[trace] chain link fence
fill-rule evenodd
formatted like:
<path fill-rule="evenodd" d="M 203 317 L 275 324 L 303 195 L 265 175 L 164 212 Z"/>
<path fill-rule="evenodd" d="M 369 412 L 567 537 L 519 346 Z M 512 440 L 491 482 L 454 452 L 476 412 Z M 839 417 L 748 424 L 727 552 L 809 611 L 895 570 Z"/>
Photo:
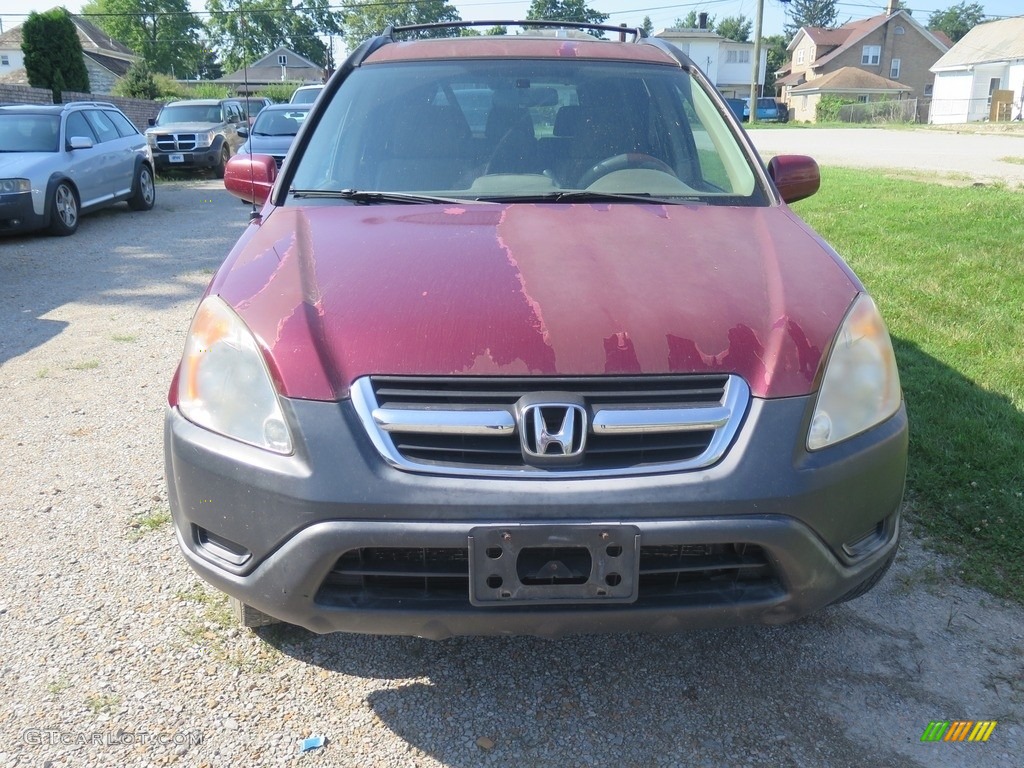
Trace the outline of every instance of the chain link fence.
<path fill-rule="evenodd" d="M 894 123 L 912 123 L 918 120 L 918 99 L 902 99 L 842 105 L 838 113 L 838 120 L 842 122 L 879 124 Z"/>

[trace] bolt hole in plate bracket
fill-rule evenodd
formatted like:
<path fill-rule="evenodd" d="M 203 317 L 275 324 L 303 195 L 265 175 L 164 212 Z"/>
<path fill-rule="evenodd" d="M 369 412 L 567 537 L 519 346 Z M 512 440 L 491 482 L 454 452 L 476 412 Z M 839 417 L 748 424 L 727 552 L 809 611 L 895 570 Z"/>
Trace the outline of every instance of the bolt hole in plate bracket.
<path fill-rule="evenodd" d="M 640 533 L 636 526 L 616 524 L 552 525 L 530 525 L 478 526 L 471 529 L 468 537 L 469 553 L 470 601 L 472 605 L 484 607 L 521 604 L 630 603 L 637 599 Z"/>

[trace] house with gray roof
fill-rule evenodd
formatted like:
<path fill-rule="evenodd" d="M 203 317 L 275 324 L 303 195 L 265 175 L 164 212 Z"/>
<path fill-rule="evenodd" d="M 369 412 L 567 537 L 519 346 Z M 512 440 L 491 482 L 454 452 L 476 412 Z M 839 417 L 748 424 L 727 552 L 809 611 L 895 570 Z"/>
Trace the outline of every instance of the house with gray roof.
<path fill-rule="evenodd" d="M 1014 17 L 978 25 L 972 29 L 931 67 L 935 80 L 929 122 L 936 124 L 964 123 L 990 119 L 1001 120 L 1024 120 L 1024 17 Z M 997 107 L 993 111 L 993 100 Z"/>
<path fill-rule="evenodd" d="M 71 18 L 82 46 L 85 65 L 89 75 L 90 86 L 92 94 L 110 94 L 117 81 L 121 79 L 138 57 L 122 43 L 112 38 L 97 26 L 83 17 L 72 14 Z M 24 56 L 22 50 L 22 26 L 18 25 L 0 34 L 0 82 L 17 85 L 28 85 L 28 78 L 24 68 Z"/>

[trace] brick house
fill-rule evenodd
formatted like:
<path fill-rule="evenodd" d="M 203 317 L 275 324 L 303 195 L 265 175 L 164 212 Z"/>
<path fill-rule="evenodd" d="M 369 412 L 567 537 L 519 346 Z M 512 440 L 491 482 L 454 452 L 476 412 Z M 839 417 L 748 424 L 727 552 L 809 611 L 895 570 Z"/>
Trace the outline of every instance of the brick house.
<path fill-rule="evenodd" d="M 951 42 L 944 34 L 927 30 L 906 11 L 894 9 L 895 0 L 889 0 L 888 12 L 873 17 L 852 21 L 836 29 L 800 28 L 789 46 L 790 61 L 776 82 L 777 96 L 788 105 L 792 119 L 814 121 L 817 101 L 827 93 L 866 102 L 897 98 L 926 99 L 931 96 L 933 76 L 930 69 L 949 48 Z M 829 91 L 825 81 L 814 87 L 814 81 L 850 68 L 874 77 L 861 77 L 855 72 L 846 72 L 843 77 L 831 77 L 829 82 L 843 84 L 842 90 Z M 870 86 L 857 91 L 856 85 L 861 82 Z"/>

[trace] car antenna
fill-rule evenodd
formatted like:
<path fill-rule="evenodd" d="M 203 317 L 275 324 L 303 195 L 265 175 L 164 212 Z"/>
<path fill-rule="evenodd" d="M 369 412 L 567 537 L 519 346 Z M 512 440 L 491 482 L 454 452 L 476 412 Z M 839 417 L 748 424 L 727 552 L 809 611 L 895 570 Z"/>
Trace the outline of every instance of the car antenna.
<path fill-rule="evenodd" d="M 242 57 L 243 69 L 243 82 L 246 118 L 248 124 L 248 112 L 250 104 L 247 71 L 248 64 L 246 51 L 244 44 L 247 40 L 247 28 L 243 8 L 244 3 L 240 1 L 239 5 L 240 23 L 243 35 L 243 51 Z M 249 216 L 250 222 L 260 219 L 260 213 L 255 204 L 255 188 L 252 164 L 252 132 L 250 126 L 247 142 L 250 148 L 248 165 L 250 181 L 251 203 L 252 207 Z"/>

